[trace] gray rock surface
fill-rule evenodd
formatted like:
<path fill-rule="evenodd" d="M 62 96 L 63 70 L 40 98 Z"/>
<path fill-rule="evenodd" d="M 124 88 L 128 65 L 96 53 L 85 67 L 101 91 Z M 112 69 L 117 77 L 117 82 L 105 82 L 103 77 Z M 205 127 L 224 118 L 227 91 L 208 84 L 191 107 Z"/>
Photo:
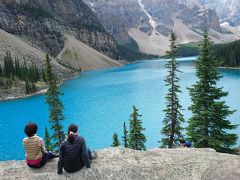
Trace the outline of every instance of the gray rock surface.
<path fill-rule="evenodd" d="M 188 4 L 196 4 L 200 5 L 200 6 L 205 4 L 207 7 L 212 9 L 216 11 L 220 19 L 221 23 L 227 22 L 231 26 L 239 26 L 240 24 L 240 0 L 204 0 L 206 1 L 200 0 L 179 0 L 180 2 Z"/>
<path fill-rule="evenodd" d="M 157 179 L 172 180 L 176 179 L 203 180 L 237 180 L 240 176 L 240 156 L 217 153 L 212 149 L 196 149 L 192 148 L 188 149 L 187 148 L 175 149 L 154 149 L 143 152 L 128 149 L 114 148 L 111 148 L 98 151 L 98 159 L 93 160 L 91 169 L 82 169 L 81 171 L 71 174 L 64 172 L 63 175 L 57 175 L 56 170 L 57 160 L 49 162 L 45 167 L 39 170 L 33 170 L 27 167 L 24 161 L 16 161 L 0 162 L 0 180 L 23 179 L 36 179 L 41 180 L 54 179 L 58 180 L 67 179 L 75 180 L 79 179 L 84 180 L 106 180 L 111 179 L 115 180 L 122 179 L 126 180 L 130 179 L 137 180 L 147 179 L 152 180 Z"/>
<path fill-rule="evenodd" d="M 138 0 L 84 0 L 84 2 L 90 6 L 96 14 L 103 25 L 108 32 L 119 41 L 123 41 L 123 42 L 128 40 L 128 35 L 127 31 L 131 28 L 139 28 L 140 30 L 144 29 L 143 31 L 144 33 L 148 26 L 148 32 L 152 31 L 148 16 L 147 16 L 140 5 Z M 204 14 L 200 13 L 202 8 L 195 5 L 191 7 L 179 2 L 179 0 L 140 0 L 146 10 L 153 18 L 159 27 L 157 31 L 164 36 L 168 36 L 170 31 L 174 25 L 174 19 L 179 19 L 183 21 L 190 29 L 201 30 L 205 30 L 205 21 Z M 208 27 L 220 32 L 221 31 L 219 21 L 216 12 L 210 9 L 206 13 Z"/>

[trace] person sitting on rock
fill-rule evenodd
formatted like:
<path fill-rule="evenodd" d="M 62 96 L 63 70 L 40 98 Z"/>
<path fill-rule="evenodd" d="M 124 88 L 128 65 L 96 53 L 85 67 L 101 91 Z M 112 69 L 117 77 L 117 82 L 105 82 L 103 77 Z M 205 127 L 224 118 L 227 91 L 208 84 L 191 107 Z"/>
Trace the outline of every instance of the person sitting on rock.
<path fill-rule="evenodd" d="M 38 127 L 36 123 L 32 122 L 29 122 L 25 127 L 24 131 L 27 136 L 23 140 L 23 144 L 25 148 L 26 154 L 26 161 L 28 166 L 32 168 L 40 168 L 44 166 L 48 160 L 54 158 L 58 157 L 58 155 L 46 151 L 43 139 L 38 136 L 37 136 L 36 132 L 37 134 Z"/>
<path fill-rule="evenodd" d="M 190 148 L 191 146 L 191 142 L 187 140 L 181 139 L 179 141 L 179 147 L 185 147 Z"/>
<path fill-rule="evenodd" d="M 186 139 L 185 146 L 189 148 L 191 147 L 191 142 L 187 140 Z"/>
<path fill-rule="evenodd" d="M 179 142 L 179 147 L 185 147 L 186 144 L 184 139 L 180 139 Z"/>
<path fill-rule="evenodd" d="M 90 168 L 90 164 L 91 160 L 96 158 L 96 152 L 91 153 L 91 152 L 87 147 L 84 138 L 78 135 L 78 126 L 74 124 L 71 124 L 68 129 L 68 136 L 66 140 L 61 144 L 60 149 L 60 154 L 58 164 L 58 168 L 57 172 L 58 174 L 62 174 L 63 167 L 65 171 L 69 173 L 72 173 L 80 170 L 85 166 L 86 168 Z"/>

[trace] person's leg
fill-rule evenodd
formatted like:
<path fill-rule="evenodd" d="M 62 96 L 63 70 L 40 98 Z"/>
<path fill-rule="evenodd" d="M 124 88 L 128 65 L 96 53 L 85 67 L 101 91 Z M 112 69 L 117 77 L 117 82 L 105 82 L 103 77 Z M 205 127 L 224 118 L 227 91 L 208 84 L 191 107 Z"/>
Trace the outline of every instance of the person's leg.
<path fill-rule="evenodd" d="M 92 154 L 89 148 L 88 149 L 88 155 L 90 160 L 94 159 L 92 158 Z"/>
<path fill-rule="evenodd" d="M 39 168 L 43 167 L 46 163 L 48 159 L 48 155 L 49 157 L 48 153 L 45 153 L 43 156 L 41 161 L 38 167 Z"/>
<path fill-rule="evenodd" d="M 35 166 L 33 165 L 27 164 L 30 168 L 37 169 L 38 167 L 39 166 Z"/>
<path fill-rule="evenodd" d="M 90 151 L 89 147 L 88 149 L 88 153 L 89 157 L 90 160 L 95 159 L 97 158 L 97 154 L 96 151 Z"/>
<path fill-rule="evenodd" d="M 49 160 L 60 156 L 58 155 L 56 155 L 50 152 L 46 152 L 48 153 L 45 153 L 40 164 L 38 168 L 40 168 L 44 166 L 47 162 Z"/>
<path fill-rule="evenodd" d="M 48 152 L 48 160 L 51 159 L 59 157 L 59 155 L 51 152 Z"/>

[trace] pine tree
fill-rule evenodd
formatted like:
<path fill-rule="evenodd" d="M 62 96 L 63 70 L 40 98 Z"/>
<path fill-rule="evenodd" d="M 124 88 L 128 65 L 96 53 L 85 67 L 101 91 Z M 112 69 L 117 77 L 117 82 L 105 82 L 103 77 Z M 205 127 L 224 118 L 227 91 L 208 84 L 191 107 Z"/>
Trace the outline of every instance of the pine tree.
<path fill-rule="evenodd" d="M 46 126 L 45 129 L 45 134 L 44 139 L 45 147 L 47 151 L 52 151 L 52 146 L 50 137 L 48 132 L 48 128 Z"/>
<path fill-rule="evenodd" d="M 212 49 L 213 43 L 209 38 L 207 31 L 204 35 L 203 40 L 201 44 L 200 55 L 196 64 L 196 73 L 198 80 L 189 90 L 192 102 L 192 104 L 189 108 L 192 112 L 192 116 L 189 120 L 189 124 L 187 128 L 187 134 L 194 145 L 194 147 L 214 148 L 216 150 L 220 152 L 231 152 L 230 147 L 235 144 L 237 139 L 237 135 L 228 131 L 236 128 L 236 126 L 231 124 L 227 118 L 235 111 L 231 111 L 222 98 L 228 95 L 228 93 L 223 91 L 223 89 L 217 87 L 217 83 L 222 77 L 217 70 L 218 63 L 214 56 Z"/>
<path fill-rule="evenodd" d="M 124 128 L 123 131 L 123 135 L 122 139 L 124 143 L 124 147 L 126 147 L 127 149 L 128 145 L 128 132 L 126 127 L 126 123 L 124 121 L 123 128 Z"/>
<path fill-rule="evenodd" d="M 115 133 L 114 132 L 113 138 L 113 142 L 111 146 L 113 147 L 117 147 L 120 146 L 120 143 L 118 139 L 118 135 Z"/>
<path fill-rule="evenodd" d="M 163 122 L 163 127 L 161 131 L 161 133 L 166 137 L 163 137 L 161 141 L 162 147 L 165 147 L 172 148 L 178 139 L 182 137 L 181 130 L 182 130 L 181 123 L 185 121 L 184 120 L 182 113 L 181 114 L 182 106 L 180 105 L 180 101 L 177 94 L 181 93 L 181 92 L 179 84 L 180 79 L 177 77 L 177 73 L 181 71 L 178 70 L 178 65 L 176 61 L 177 51 L 177 47 L 176 43 L 177 37 L 173 31 L 171 32 L 170 47 L 170 51 L 166 52 L 169 59 L 166 64 L 165 66 L 167 70 L 168 74 L 165 78 L 165 86 L 169 87 L 168 88 L 168 91 L 165 97 L 167 104 L 166 103 L 167 106 L 165 110 L 164 108 L 165 116 Z"/>
<path fill-rule="evenodd" d="M 0 76 L 0 86 L 4 86 L 4 81 L 3 77 Z"/>
<path fill-rule="evenodd" d="M 26 94 L 30 94 L 31 90 L 30 84 L 28 80 L 26 80 L 25 83 L 25 92 Z"/>
<path fill-rule="evenodd" d="M 3 77 L 4 76 L 3 71 L 1 64 L 0 65 L 0 77 Z"/>
<path fill-rule="evenodd" d="M 129 123 L 130 128 L 129 126 L 129 145 L 128 143 L 129 148 L 136 150 L 146 150 L 146 148 L 144 144 L 146 142 L 146 138 L 144 134 L 141 132 L 145 130 L 146 129 L 142 127 L 142 121 L 139 119 L 137 119 L 143 115 L 138 114 L 138 110 L 139 111 L 134 105 L 133 108 L 133 112 L 130 116 Z"/>
<path fill-rule="evenodd" d="M 37 90 L 37 88 L 35 84 L 31 82 L 27 79 L 25 82 L 25 93 L 28 94 L 35 93 Z"/>
<path fill-rule="evenodd" d="M 46 74 L 43 68 L 41 72 L 42 78 L 42 80 L 45 82 L 47 82 Z"/>
<path fill-rule="evenodd" d="M 21 73 L 19 59 L 17 58 L 15 58 L 15 63 L 14 61 L 15 68 L 14 66 L 15 70 L 15 75 L 19 78 L 21 79 Z"/>
<path fill-rule="evenodd" d="M 46 102 L 49 106 L 49 120 L 52 125 L 51 124 L 51 128 L 53 131 L 53 135 L 51 136 L 51 140 L 53 140 L 53 149 L 59 147 L 61 143 L 64 139 L 65 138 L 63 130 L 63 127 L 60 122 L 64 120 L 63 111 L 64 108 L 59 96 L 63 95 L 62 94 L 59 90 L 57 84 L 56 78 L 52 71 L 51 59 L 50 59 L 48 55 L 46 55 L 45 63 L 46 71 L 45 69 L 47 79 L 48 89 L 46 95 Z"/>
<path fill-rule="evenodd" d="M 5 56 L 4 57 L 4 73 L 5 77 L 10 78 L 12 78 L 14 76 L 15 72 L 13 60 L 10 52 L 8 51 L 7 51 Z"/>

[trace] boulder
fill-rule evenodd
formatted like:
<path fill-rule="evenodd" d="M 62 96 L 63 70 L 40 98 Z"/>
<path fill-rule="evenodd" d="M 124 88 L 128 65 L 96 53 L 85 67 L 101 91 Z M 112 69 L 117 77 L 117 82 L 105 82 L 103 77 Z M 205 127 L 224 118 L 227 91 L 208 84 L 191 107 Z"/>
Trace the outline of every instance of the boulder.
<path fill-rule="evenodd" d="M 49 162 L 46 166 L 39 170 L 31 169 L 26 165 L 25 161 L 9 161 L 0 163 L 0 180 L 22 179 L 55 180 L 79 180 L 118 180 L 122 179 L 127 180 L 129 179 L 134 180 L 143 180 L 141 179 L 157 180 L 161 179 L 168 180 L 182 179 L 187 180 L 208 180 L 206 179 L 217 180 L 237 180 L 240 176 L 240 156 L 227 154 L 218 153 L 212 149 L 178 148 L 180 149 L 161 149 L 157 148 L 142 152 L 129 149 L 119 148 L 110 148 L 98 151 L 98 158 L 92 161 L 91 168 L 88 169 L 84 168 L 80 171 L 75 173 L 69 174 L 65 172 L 61 175 L 56 174 L 57 166 L 57 159 Z"/>

